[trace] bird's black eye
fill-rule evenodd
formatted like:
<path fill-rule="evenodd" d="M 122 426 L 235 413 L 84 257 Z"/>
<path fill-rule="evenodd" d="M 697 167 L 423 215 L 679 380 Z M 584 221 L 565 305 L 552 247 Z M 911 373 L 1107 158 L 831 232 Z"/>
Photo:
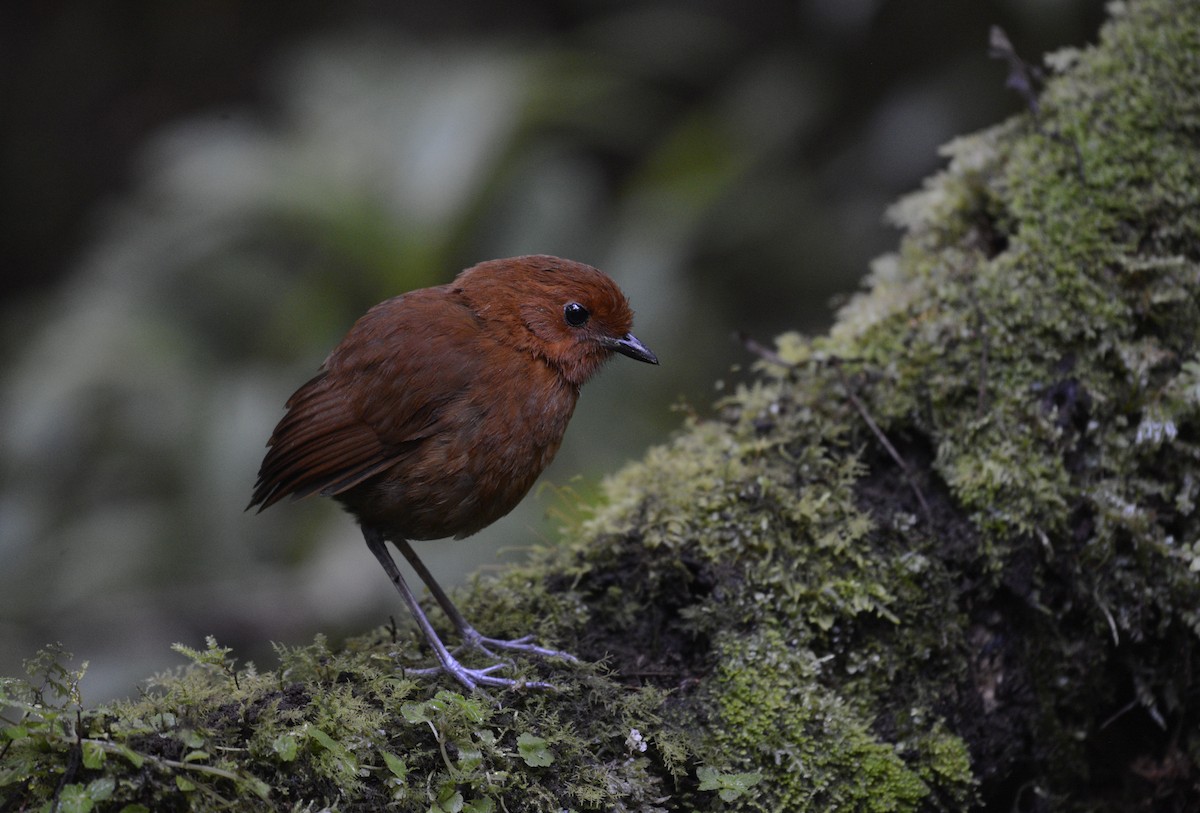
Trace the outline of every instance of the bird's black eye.
<path fill-rule="evenodd" d="M 588 320 L 590 316 L 589 310 L 582 305 L 576 302 L 571 302 L 564 306 L 564 319 L 569 326 L 577 328 L 583 326 Z"/>

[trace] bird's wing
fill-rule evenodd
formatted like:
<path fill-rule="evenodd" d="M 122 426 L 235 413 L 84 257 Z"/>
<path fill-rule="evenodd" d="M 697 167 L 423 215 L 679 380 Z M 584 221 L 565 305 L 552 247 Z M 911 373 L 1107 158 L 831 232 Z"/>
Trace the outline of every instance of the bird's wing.
<path fill-rule="evenodd" d="M 477 351 L 479 324 L 474 315 L 442 289 L 424 289 L 379 304 L 360 319 L 326 361 L 321 372 L 295 392 L 286 405 L 287 412 L 272 434 L 251 503 L 263 509 L 289 494 L 301 497 L 317 492 L 327 495 L 339 494 L 400 462 L 443 426 L 449 406 L 463 397 L 472 381 L 478 380 L 485 358 Z"/>

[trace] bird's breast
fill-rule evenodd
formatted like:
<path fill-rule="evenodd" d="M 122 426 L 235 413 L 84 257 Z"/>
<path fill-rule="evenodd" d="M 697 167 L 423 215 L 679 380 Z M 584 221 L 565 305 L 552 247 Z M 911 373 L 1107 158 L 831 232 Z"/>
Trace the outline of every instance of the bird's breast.
<path fill-rule="evenodd" d="M 552 460 L 560 447 L 577 400 L 578 390 L 555 376 L 530 376 L 523 383 L 521 396 L 490 405 L 478 425 L 476 452 L 463 462 L 468 471 L 481 507 L 469 527 L 455 533 L 459 536 L 469 535 L 508 513 L 519 503 Z"/>
<path fill-rule="evenodd" d="M 423 439 L 406 457 L 373 479 L 338 498 L 362 521 L 388 530 L 392 535 L 414 540 L 469 536 L 507 514 L 519 503 L 558 451 L 577 399 L 578 389 L 539 363 L 514 373 L 511 369 L 491 371 L 446 406 L 437 418 L 438 431 Z"/>

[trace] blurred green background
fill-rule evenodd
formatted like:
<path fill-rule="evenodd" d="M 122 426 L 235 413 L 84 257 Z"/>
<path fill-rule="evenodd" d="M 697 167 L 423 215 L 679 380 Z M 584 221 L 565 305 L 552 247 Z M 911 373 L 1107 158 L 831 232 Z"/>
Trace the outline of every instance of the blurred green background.
<path fill-rule="evenodd" d="M 557 516 L 584 512 L 601 478 L 671 432 L 686 410 L 702 414 L 747 359 L 729 336 L 738 328 L 764 339 L 787 329 L 822 331 L 843 296 L 897 237 L 882 221 L 886 205 L 939 166 L 938 145 L 1023 109 L 1004 85 L 1006 67 L 986 57 L 987 28 L 997 22 L 1026 57 L 1093 39 L 1102 14 L 1101 0 L 851 0 L 507 3 L 231 2 L 105 4 L 77 1 L 6 5 L 0 12 L 0 340 L 0 674 L 16 674 L 23 658 L 54 639 L 93 664 L 84 685 L 90 701 L 134 693 L 137 679 L 178 662 L 167 647 L 212 633 L 243 656 L 272 663 L 268 640 L 295 644 L 322 630 L 336 638 L 406 614 L 351 521 L 326 500 L 285 504 L 260 515 L 243 513 L 267 437 L 287 399 L 365 308 L 398 292 L 444 281 L 478 260 L 539 251 L 599 265 L 618 280 L 637 309 L 636 332 L 663 360 L 657 369 L 616 359 L 586 390 L 559 458 L 518 511 L 465 543 L 421 543 L 417 549 L 446 584 L 557 537 Z"/>

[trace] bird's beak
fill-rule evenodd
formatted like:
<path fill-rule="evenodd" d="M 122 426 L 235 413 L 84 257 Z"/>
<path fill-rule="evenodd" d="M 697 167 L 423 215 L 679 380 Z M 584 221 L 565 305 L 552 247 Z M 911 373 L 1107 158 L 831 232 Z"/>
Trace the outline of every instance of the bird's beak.
<path fill-rule="evenodd" d="M 658 360 L 654 353 L 647 348 L 632 333 L 628 333 L 620 338 L 606 338 L 603 342 L 604 346 L 616 352 L 636 360 L 653 364 L 659 364 Z"/>

